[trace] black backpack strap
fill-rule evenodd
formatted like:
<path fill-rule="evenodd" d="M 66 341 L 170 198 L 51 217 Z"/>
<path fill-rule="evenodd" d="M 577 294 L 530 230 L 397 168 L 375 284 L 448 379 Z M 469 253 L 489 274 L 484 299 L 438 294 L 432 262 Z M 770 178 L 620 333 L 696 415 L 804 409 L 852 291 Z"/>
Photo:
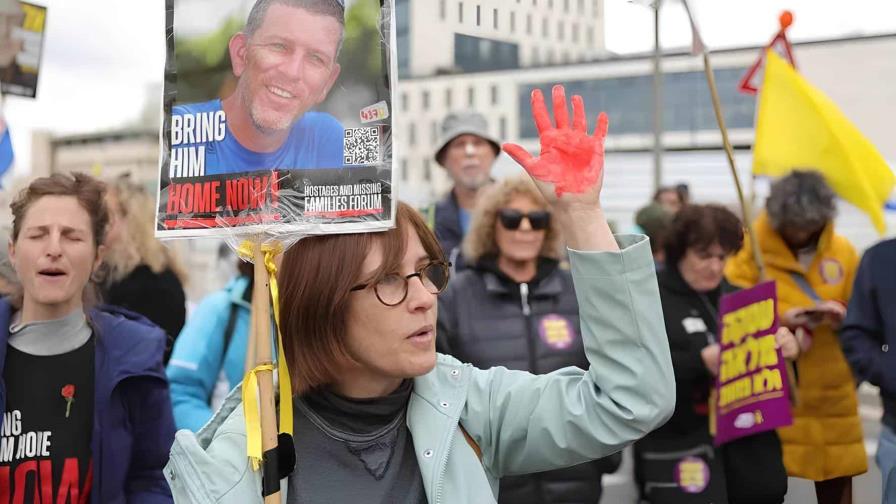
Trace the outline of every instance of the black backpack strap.
<path fill-rule="evenodd" d="M 224 343 L 220 361 L 222 366 L 232 339 L 239 308 L 238 304 L 232 302 L 229 312 L 227 323 L 224 332 Z"/>
<path fill-rule="evenodd" d="M 227 322 L 224 331 L 224 342 L 223 347 L 219 361 L 218 372 L 223 368 L 225 359 L 234 334 L 236 321 L 238 317 L 239 308 L 240 308 L 239 304 L 232 302 L 230 308 Z M 251 276 L 243 294 L 242 299 L 248 303 L 251 303 L 252 292 L 253 288 L 253 280 Z"/>

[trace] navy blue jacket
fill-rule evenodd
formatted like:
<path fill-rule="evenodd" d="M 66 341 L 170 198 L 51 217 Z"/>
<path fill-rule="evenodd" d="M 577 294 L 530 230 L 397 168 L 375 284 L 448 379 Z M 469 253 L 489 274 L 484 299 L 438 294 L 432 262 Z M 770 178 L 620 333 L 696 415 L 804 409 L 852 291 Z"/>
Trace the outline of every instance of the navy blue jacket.
<path fill-rule="evenodd" d="M 877 244 L 866 251 L 857 271 L 846 317 L 840 332 L 840 339 L 844 353 L 859 382 L 866 381 L 879 387 L 884 407 L 883 423 L 896 430 L 896 239 L 891 239 Z"/>
<path fill-rule="evenodd" d="M 467 268 L 461 250 L 461 246 L 464 236 L 460 222 L 460 208 L 452 190 L 442 199 L 428 207 L 424 213 L 427 219 L 429 227 L 433 230 L 441 246 L 446 258 L 453 266 L 453 271 L 458 272 Z"/>
<path fill-rule="evenodd" d="M 166 333 L 139 315 L 112 306 L 104 306 L 89 312 L 88 319 L 96 335 L 95 374 L 95 406 L 92 442 L 93 483 L 91 493 L 91 504 L 112 504 L 127 503 L 154 504 L 171 503 L 173 497 L 161 471 L 167 462 L 175 431 L 171 403 L 163 363 Z M 8 341 L 11 309 L 6 299 L 0 301 L 0 412 L 5 411 L 6 385 L 2 380 Z"/>

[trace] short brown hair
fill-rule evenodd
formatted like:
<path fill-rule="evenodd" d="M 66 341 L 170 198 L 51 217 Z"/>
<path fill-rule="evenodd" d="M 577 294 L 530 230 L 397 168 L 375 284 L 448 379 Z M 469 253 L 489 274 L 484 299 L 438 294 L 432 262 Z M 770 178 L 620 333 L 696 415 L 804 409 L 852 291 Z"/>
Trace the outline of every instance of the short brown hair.
<path fill-rule="evenodd" d="M 315 15 L 332 17 L 343 26 L 345 25 L 345 9 L 342 1 L 338 0 L 257 0 L 251 9 L 243 32 L 250 36 L 254 34 L 262 25 L 268 10 L 271 5 L 283 5 L 288 7 L 304 9 Z"/>
<path fill-rule="evenodd" d="M 76 198 L 78 202 L 86 211 L 90 217 L 94 243 L 97 247 L 103 243 L 109 219 L 108 212 L 105 201 L 106 184 L 92 177 L 82 173 L 76 173 L 68 174 L 56 173 L 47 177 L 37 178 L 18 194 L 10 206 L 13 217 L 12 242 L 16 241 L 26 214 L 31 205 L 39 199 L 46 196 L 71 196 Z"/>
<path fill-rule="evenodd" d="M 348 328 L 347 316 L 352 287 L 360 283 L 377 281 L 387 274 L 398 271 L 407 247 L 405 236 L 408 230 L 413 230 L 420 239 L 425 250 L 432 260 L 444 260 L 444 255 L 435 236 L 418 212 L 405 203 L 399 203 L 396 215 L 396 227 L 383 232 L 316 236 L 302 239 L 290 248 L 284 255 L 278 279 L 280 286 L 280 319 L 284 350 L 295 394 L 302 394 L 310 390 L 333 382 L 341 364 L 349 359 L 345 338 Z M 377 242 L 382 248 L 384 261 L 371 278 L 361 278 L 363 261 Z"/>
<path fill-rule="evenodd" d="M 495 256 L 499 253 L 495 237 L 495 227 L 498 217 L 498 211 L 510 202 L 514 196 L 522 196 L 528 198 L 548 211 L 549 206 L 531 179 L 527 177 L 515 177 L 507 179 L 485 190 L 477 199 L 477 204 L 473 212 L 469 231 L 463 243 L 462 248 L 465 258 L 471 265 L 477 262 L 482 258 L 488 256 Z M 559 230 L 555 223 L 551 221 L 546 231 L 545 238 L 539 256 L 557 259 L 561 258 L 561 246 L 562 238 Z"/>
<path fill-rule="evenodd" d="M 689 248 L 705 249 L 717 242 L 726 254 L 730 254 L 739 250 L 743 242 L 743 227 L 738 217 L 726 208 L 720 205 L 696 205 L 692 204 L 685 207 L 677 213 L 672 222 L 666 235 L 664 246 L 666 257 L 666 265 L 674 267 L 683 258 Z"/>

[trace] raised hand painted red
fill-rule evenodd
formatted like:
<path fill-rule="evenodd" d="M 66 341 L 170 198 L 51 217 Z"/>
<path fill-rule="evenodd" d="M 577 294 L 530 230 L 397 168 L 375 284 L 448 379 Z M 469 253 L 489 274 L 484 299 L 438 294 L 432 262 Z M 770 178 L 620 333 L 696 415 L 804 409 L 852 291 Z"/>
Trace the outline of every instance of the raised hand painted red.
<path fill-rule="evenodd" d="M 594 135 L 588 135 L 584 103 L 581 97 L 577 95 L 572 97 L 573 113 L 572 123 L 569 122 L 565 91 L 563 85 L 555 85 L 552 90 L 553 107 L 556 126 L 552 125 L 541 90 L 536 89 L 531 94 L 531 105 L 534 120 L 539 133 L 541 149 L 539 157 L 534 157 L 519 145 L 508 143 L 503 145 L 503 150 L 516 161 L 533 177 L 541 181 L 553 183 L 558 197 L 566 193 L 582 193 L 597 184 L 602 175 L 604 163 L 604 141 L 608 128 L 608 118 L 602 111 L 598 117 Z"/>

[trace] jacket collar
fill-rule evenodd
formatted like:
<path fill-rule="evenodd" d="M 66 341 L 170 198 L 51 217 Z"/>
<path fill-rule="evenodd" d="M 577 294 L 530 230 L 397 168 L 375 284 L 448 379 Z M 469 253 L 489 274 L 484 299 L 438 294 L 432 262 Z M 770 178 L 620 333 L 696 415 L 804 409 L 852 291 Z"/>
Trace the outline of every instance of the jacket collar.
<path fill-rule="evenodd" d="M 100 305 L 89 311 L 88 318 L 96 334 L 97 348 L 97 379 L 101 376 L 110 388 L 122 380 L 137 376 L 146 376 L 166 380 L 164 370 L 153 357 L 158 355 L 151 346 L 155 346 L 159 341 L 145 336 L 160 329 L 140 315 L 122 308 L 110 305 Z M 130 333 L 128 337 L 115 337 L 116 333 Z"/>
<path fill-rule="evenodd" d="M 557 276 L 551 274 L 559 267 L 559 262 L 554 259 L 539 256 L 535 278 L 527 282 L 530 287 L 530 295 L 540 297 L 551 297 L 560 295 L 563 289 L 562 280 Z M 520 283 L 510 278 L 497 267 L 497 259 L 493 257 L 484 257 L 476 264 L 475 269 L 482 272 L 487 292 L 498 295 L 518 292 Z"/>
<path fill-rule="evenodd" d="M 724 277 L 716 288 L 708 292 L 700 293 L 691 287 L 683 277 L 677 265 L 669 265 L 661 271 L 657 273 L 658 284 L 663 289 L 679 295 L 690 296 L 697 296 L 701 294 L 705 296 L 709 299 L 718 299 L 721 294 L 729 292 L 733 289 Z"/>
<path fill-rule="evenodd" d="M 141 336 L 158 329 L 143 317 L 127 310 L 109 305 L 102 305 L 88 312 L 88 320 L 96 336 L 96 358 L 97 380 L 102 381 L 111 386 L 123 379 L 134 376 L 150 376 L 165 379 L 164 371 L 150 358 L 153 354 L 133 345 L 135 338 L 104 337 L 107 334 L 114 334 L 117 330 L 136 332 Z M 8 344 L 10 319 L 13 311 L 8 299 L 0 299 L 0 374 L 2 374 Z"/>
<path fill-rule="evenodd" d="M 770 266 L 788 271 L 805 272 L 806 270 L 790 250 L 786 243 L 781 236 L 773 227 L 766 211 L 762 211 L 754 223 L 754 229 L 764 260 Z M 819 238 L 815 260 L 824 255 L 830 250 L 833 242 L 833 222 L 828 222 L 824 228 Z"/>

